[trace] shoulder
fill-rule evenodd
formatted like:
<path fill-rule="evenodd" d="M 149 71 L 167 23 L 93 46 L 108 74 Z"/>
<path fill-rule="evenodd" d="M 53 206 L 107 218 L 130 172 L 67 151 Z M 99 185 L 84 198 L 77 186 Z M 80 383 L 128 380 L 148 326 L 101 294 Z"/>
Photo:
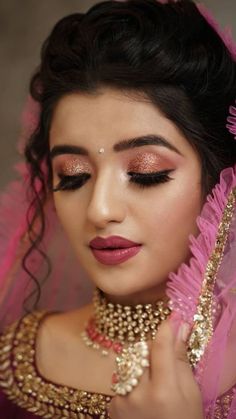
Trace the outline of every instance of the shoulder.
<path fill-rule="evenodd" d="M 35 381 L 36 377 L 38 381 L 42 378 L 38 367 L 38 363 L 42 368 L 47 360 L 54 360 L 57 353 L 63 353 L 65 344 L 72 342 L 71 337 L 78 336 L 78 330 L 83 326 L 88 310 L 86 306 L 82 309 L 66 312 L 65 313 L 59 312 L 35 311 L 31 312 L 5 328 L 4 332 L 0 336 L 0 389 L 13 400 L 18 398 L 20 389 L 26 392 L 30 391 L 30 383 Z"/>
<path fill-rule="evenodd" d="M 74 342 L 78 345 L 78 338 L 84 327 L 91 313 L 91 305 L 87 305 L 82 308 L 70 311 L 57 313 L 51 313 L 43 318 L 43 321 L 41 321 L 37 330 L 37 341 L 36 348 L 38 364 L 44 369 L 43 366 L 46 360 L 51 364 L 50 358 L 54 359 L 57 354 L 64 356 L 64 351 L 68 352 L 68 347 L 72 347 Z"/>
<path fill-rule="evenodd" d="M 47 312 L 41 311 L 35 311 L 24 316 L 10 325 L 6 327 L 2 334 L 0 336 L 0 356 L 1 366 L 3 361 L 9 358 L 16 347 L 21 347 L 22 350 L 24 345 L 31 343 L 32 345 L 32 340 L 36 333 L 38 328 L 41 321 L 47 314 Z"/>
<path fill-rule="evenodd" d="M 48 314 L 43 311 L 35 311 L 24 316 L 10 325 L 6 327 L 2 334 L 0 336 L 0 357 L 1 365 L 11 358 L 12 355 L 16 353 L 15 348 L 21 348 L 21 352 L 26 344 L 25 349 L 27 349 L 27 345 L 33 344 L 32 340 L 35 336 L 41 320 Z M 17 358 L 20 359 L 19 353 Z"/>
<path fill-rule="evenodd" d="M 37 413 L 39 416 L 51 418 L 60 418 L 62 413 L 61 409 L 58 405 L 58 400 L 63 399 L 65 390 L 50 383 L 44 381 L 38 372 L 36 365 L 36 341 L 39 329 L 47 318 L 54 317 L 53 313 L 40 311 L 35 311 L 26 315 L 6 328 L 0 336 L 0 397 L 1 408 L 14 409 L 14 413 L 11 417 L 15 417 L 15 411 L 23 411 L 24 417 L 31 418 L 30 413 Z"/>
<path fill-rule="evenodd" d="M 82 308 L 61 313 L 52 314 L 43 320 L 38 328 L 36 346 L 35 344 L 36 357 L 36 363 L 42 376 L 50 380 L 52 379 L 61 381 L 62 377 L 58 377 L 59 372 L 56 364 L 61 364 L 65 366 L 66 364 L 65 360 L 69 358 L 72 359 L 75 352 L 77 354 L 76 359 L 80 352 L 79 349 L 81 345 L 80 333 L 84 330 L 84 326 L 87 322 L 91 310 L 89 305 Z"/>
<path fill-rule="evenodd" d="M 17 399 L 19 404 L 19 394 L 23 378 L 27 373 L 30 374 L 30 363 L 33 363 L 34 351 L 34 339 L 41 320 L 46 314 L 46 312 L 33 312 L 23 317 L 6 328 L 0 336 L 0 389 L 9 399 L 13 401 Z M 24 362 L 27 356 L 27 363 Z"/>
<path fill-rule="evenodd" d="M 87 310 L 63 313 L 56 313 L 34 312 L 24 317 L 15 323 L 8 327 L 0 337 L 0 406 L 8 409 L 12 408 L 22 411 L 24 416 L 19 416 L 29 418 L 37 416 L 48 418 L 58 419 L 64 417 L 78 418 L 87 417 L 88 407 L 92 415 L 104 414 L 106 403 L 110 401 L 110 396 L 100 394 L 95 397 L 93 393 L 81 390 L 79 388 L 62 384 L 56 382 L 45 378 L 40 374 L 36 360 L 36 339 L 40 333 L 49 335 L 53 331 L 59 340 L 58 334 L 65 338 L 64 330 L 68 329 L 68 336 L 73 335 L 73 332 L 86 316 Z M 14 409 L 14 414 L 10 415 L 10 418 L 17 417 Z M 1 397 L 1 393 L 5 397 L 2 402 Z"/>

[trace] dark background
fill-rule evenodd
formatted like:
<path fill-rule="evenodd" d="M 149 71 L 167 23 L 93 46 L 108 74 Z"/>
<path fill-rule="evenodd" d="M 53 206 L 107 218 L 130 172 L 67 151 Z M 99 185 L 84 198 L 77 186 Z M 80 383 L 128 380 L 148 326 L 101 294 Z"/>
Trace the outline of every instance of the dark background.
<path fill-rule="evenodd" d="M 57 20 L 68 14 L 80 11 L 85 11 L 93 4 L 97 3 L 97 1 L 85 0 L 0 0 L 0 92 L 1 96 L 0 105 L 0 125 L 1 129 L 0 166 L 0 189 L 15 175 L 11 167 L 17 159 L 16 144 L 20 129 L 20 116 L 27 95 L 28 83 L 31 75 L 39 60 L 40 46 Z M 234 39 L 236 39 L 236 25 L 235 21 L 236 13 L 236 0 L 202 0 L 202 3 L 206 5 L 213 13 L 222 26 L 231 26 L 234 34 Z"/>

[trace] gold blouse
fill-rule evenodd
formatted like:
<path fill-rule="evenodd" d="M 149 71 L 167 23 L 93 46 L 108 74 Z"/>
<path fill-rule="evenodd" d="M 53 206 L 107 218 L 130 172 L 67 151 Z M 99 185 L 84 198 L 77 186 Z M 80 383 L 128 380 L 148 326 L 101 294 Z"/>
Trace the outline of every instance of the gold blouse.
<path fill-rule="evenodd" d="M 43 312 L 33 312 L 23 317 L 22 319 L 8 327 L 4 333 L 0 336 L 0 387 L 9 399 L 18 406 L 41 417 L 46 418 L 60 419 L 64 418 L 83 419 L 89 418 L 100 419 L 109 419 L 107 411 L 107 407 L 113 397 L 107 395 L 89 392 L 57 384 L 50 381 L 41 376 L 37 368 L 35 356 L 35 350 L 37 333 L 41 320 L 49 313 Z M 226 418 L 229 411 L 231 402 L 236 389 L 235 387 L 217 399 L 216 409 L 214 419 L 221 419 Z"/>
<path fill-rule="evenodd" d="M 34 312 L 27 315 L 17 322 L 10 326 L 0 338 L 0 386 L 9 399 L 19 406 L 42 417 L 47 418 L 59 419 L 63 418 L 84 419 L 90 417 L 98 419 L 107 419 L 108 415 L 106 411 L 107 404 L 111 401 L 111 396 L 84 391 L 53 383 L 41 376 L 37 368 L 35 357 L 35 347 L 37 332 L 41 321 L 47 313 L 43 312 Z"/>

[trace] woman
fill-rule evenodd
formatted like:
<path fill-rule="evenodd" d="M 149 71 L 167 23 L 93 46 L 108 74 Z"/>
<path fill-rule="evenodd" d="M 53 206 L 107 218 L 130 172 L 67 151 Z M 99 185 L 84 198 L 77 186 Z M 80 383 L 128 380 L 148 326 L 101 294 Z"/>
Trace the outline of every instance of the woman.
<path fill-rule="evenodd" d="M 76 418 L 93 417 L 164 419 L 235 418 L 236 370 L 234 360 L 235 338 L 235 213 L 236 159 L 235 126 L 236 68 L 234 51 L 193 2 L 184 0 L 164 4 L 151 0 L 131 0 L 126 2 L 110 1 L 99 3 L 84 14 L 75 14 L 62 19 L 55 27 L 43 46 L 41 64 L 31 82 L 31 95 L 34 101 L 29 104 L 25 153 L 27 169 L 23 174 L 25 182 L 13 186 L 14 201 L 29 182 L 31 203 L 26 215 L 25 203 L 15 203 L 18 210 L 16 218 L 9 216 L 11 224 L 6 235 L 10 237 L 2 271 L 2 323 L 9 323 L 13 313 L 23 304 L 27 311 L 32 298 L 36 297 L 35 306 L 46 310 L 32 311 L 3 331 L 1 338 L 1 401 L 4 418 Z M 78 278 L 80 267 L 95 287 L 93 301 Z M 36 283 L 38 290 L 22 302 L 28 276 Z M 40 278 L 45 279 L 41 306 L 37 305 L 41 291 Z M 70 260 L 72 249 L 79 263 Z M 50 267 L 48 258 L 52 259 L 51 272 L 44 270 Z M 60 226 L 69 240 L 69 245 L 60 230 Z"/>

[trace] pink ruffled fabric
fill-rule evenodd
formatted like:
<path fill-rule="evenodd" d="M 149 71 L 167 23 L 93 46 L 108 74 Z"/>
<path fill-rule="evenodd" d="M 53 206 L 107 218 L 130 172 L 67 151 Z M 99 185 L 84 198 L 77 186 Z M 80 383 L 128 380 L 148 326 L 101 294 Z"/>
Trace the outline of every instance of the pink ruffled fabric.
<path fill-rule="evenodd" d="M 229 232 L 228 240 L 223 258 L 217 275 L 213 298 L 216 305 L 220 304 L 222 311 L 215 325 L 213 336 L 203 357 L 196 369 L 195 374 L 201 388 L 206 413 L 213 418 L 216 398 L 236 383 L 236 367 L 235 360 L 236 338 L 236 207 L 234 213 Z M 171 273 L 167 285 L 167 294 L 172 301 L 173 308 L 181 313 L 184 319 L 193 325 L 203 279 L 208 261 L 215 246 L 218 228 L 221 221 L 223 212 L 227 203 L 229 194 L 236 185 L 236 166 L 223 170 L 219 182 L 208 197 L 201 214 L 196 221 L 200 232 L 197 238 L 190 237 L 190 248 L 192 256 L 188 264 L 182 264 L 177 273 Z M 235 407 L 236 400 L 233 400 L 231 412 L 227 418 L 231 419 L 235 418 Z M 232 335 L 232 343 L 228 337 Z"/>
<path fill-rule="evenodd" d="M 0 304 L 1 308 L 0 329 L 20 317 L 24 312 L 24 307 L 32 307 L 35 296 L 30 301 L 26 302 L 27 297 L 36 289 L 34 281 L 29 276 L 22 266 L 22 259 L 29 246 L 29 242 L 27 238 L 27 229 L 26 214 L 29 204 L 27 193 L 28 176 L 26 166 L 22 163 L 16 166 L 19 179 L 11 183 L 0 198 Z M 50 200 L 45 207 L 46 223 L 45 235 L 40 247 L 49 257 L 51 261 L 52 270 L 49 277 L 41 288 L 42 295 L 38 307 L 39 309 L 48 308 L 64 310 L 77 307 L 89 301 L 92 294 L 92 284 L 81 269 L 59 224 L 54 209 L 53 204 Z M 48 269 L 45 260 L 39 252 L 35 251 L 27 258 L 27 267 L 38 280 L 41 286 Z M 69 286 L 66 285 L 69 277 Z"/>
<path fill-rule="evenodd" d="M 187 322 L 191 320 L 196 310 L 196 305 L 200 293 L 202 281 L 205 271 L 207 263 L 215 246 L 216 236 L 223 212 L 227 203 L 229 194 L 236 185 L 236 166 L 223 170 L 220 176 L 220 181 L 208 196 L 205 204 L 200 215 L 197 219 L 197 225 L 200 232 L 199 237 L 190 236 L 190 248 L 192 256 L 188 264 L 183 263 L 179 268 L 178 272 L 169 274 L 168 291 L 168 295 L 175 304 L 175 310 L 181 310 Z M 218 285 L 223 288 L 222 293 L 227 291 L 224 289 L 226 283 L 222 282 Z M 235 233 L 231 231 L 230 237 L 233 241 L 235 238 Z M 232 248 L 232 242 L 227 246 Z"/>

